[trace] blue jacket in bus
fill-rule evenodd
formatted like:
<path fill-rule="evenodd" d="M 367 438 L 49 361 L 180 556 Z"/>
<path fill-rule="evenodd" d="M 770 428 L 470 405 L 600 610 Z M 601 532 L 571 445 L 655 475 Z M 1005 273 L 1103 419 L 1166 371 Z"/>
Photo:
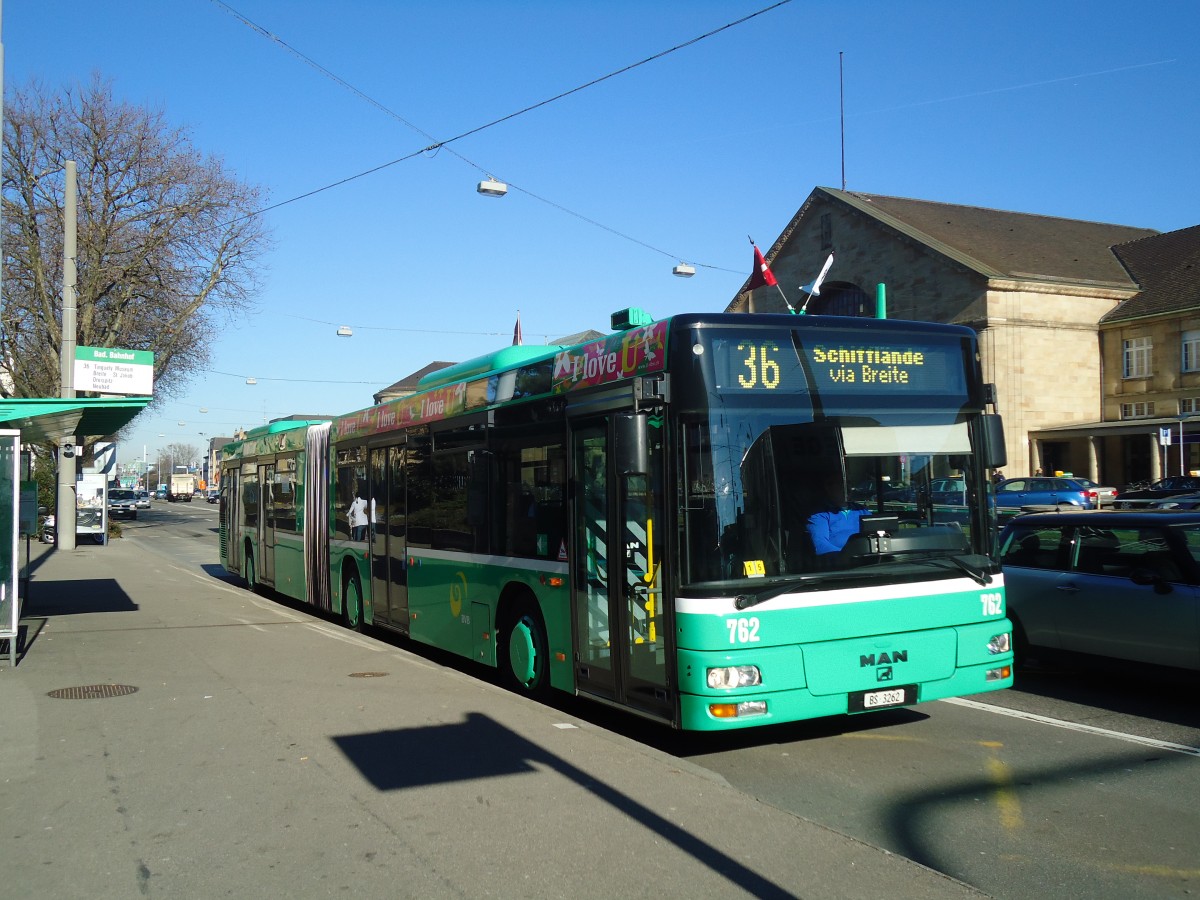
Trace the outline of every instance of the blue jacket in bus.
<path fill-rule="evenodd" d="M 832 508 L 816 513 L 809 517 L 806 527 L 813 543 L 815 554 L 822 555 L 838 552 L 843 548 L 851 536 L 859 533 L 861 518 L 870 514 L 869 510 L 861 507 L 851 506 Z"/>

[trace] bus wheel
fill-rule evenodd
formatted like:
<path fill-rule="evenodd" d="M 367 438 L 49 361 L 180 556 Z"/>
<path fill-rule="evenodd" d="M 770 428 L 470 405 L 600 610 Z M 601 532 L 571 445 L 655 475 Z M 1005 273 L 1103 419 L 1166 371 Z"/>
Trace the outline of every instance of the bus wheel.
<path fill-rule="evenodd" d="M 362 590 L 357 577 L 352 576 L 347 579 L 343 592 L 343 602 L 342 617 L 344 626 L 350 630 L 361 631 L 363 624 Z"/>
<path fill-rule="evenodd" d="M 504 683 L 514 691 L 541 698 L 546 696 L 550 687 L 548 641 L 541 615 L 535 603 L 527 597 L 517 600 L 500 633 L 500 644 L 498 648 L 498 661 Z"/>
<path fill-rule="evenodd" d="M 248 545 L 245 552 L 244 575 L 249 590 L 256 592 L 258 588 L 254 559 L 252 551 Z"/>

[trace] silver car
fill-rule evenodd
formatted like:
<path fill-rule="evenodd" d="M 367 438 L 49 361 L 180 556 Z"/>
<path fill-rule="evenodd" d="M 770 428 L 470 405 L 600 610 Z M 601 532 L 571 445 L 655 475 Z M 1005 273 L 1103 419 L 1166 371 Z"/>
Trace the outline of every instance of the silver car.
<path fill-rule="evenodd" d="M 1107 486 L 1103 486 L 1089 479 L 1077 477 L 1073 479 L 1096 494 L 1096 508 L 1113 507 L 1119 491 L 1115 487 Z"/>
<path fill-rule="evenodd" d="M 1162 510 L 1158 511 L 1092 511 L 1041 513 L 1018 516 L 1005 527 L 1000 543 L 1008 607 L 1018 655 L 1052 651 L 1068 651 L 1200 671 L 1200 512 Z"/>

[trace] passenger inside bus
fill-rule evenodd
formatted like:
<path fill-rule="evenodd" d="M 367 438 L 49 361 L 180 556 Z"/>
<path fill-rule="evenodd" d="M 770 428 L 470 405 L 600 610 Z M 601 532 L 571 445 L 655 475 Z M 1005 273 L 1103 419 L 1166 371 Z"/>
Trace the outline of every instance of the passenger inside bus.
<path fill-rule="evenodd" d="M 360 485 L 356 490 L 348 511 L 348 517 L 352 540 L 365 542 L 367 534 L 367 502 L 362 495 L 362 490 Z"/>

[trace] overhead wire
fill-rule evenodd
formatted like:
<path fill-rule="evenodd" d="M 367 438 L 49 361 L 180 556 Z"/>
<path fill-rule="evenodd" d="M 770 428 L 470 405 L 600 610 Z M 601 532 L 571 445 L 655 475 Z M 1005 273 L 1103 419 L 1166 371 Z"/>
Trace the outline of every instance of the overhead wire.
<path fill-rule="evenodd" d="M 338 380 L 274 377 L 226 372 L 214 369 L 206 370 L 213 374 L 242 379 L 253 377 L 256 381 L 267 381 L 316 384 L 357 385 L 379 385 L 383 380 Z"/>
<path fill-rule="evenodd" d="M 495 172 L 475 162 L 448 145 L 516 118 L 693 45 L 790 3 L 793 0 L 781 0 L 747 15 L 636 62 L 444 140 L 440 140 L 294 47 L 222 0 L 209 0 L 263 37 L 273 42 L 323 75 L 432 142 L 425 147 L 367 170 L 235 219 L 228 224 L 268 212 L 348 183 L 424 154 L 444 149 L 489 178 Z M 667 251 L 597 221 L 511 182 L 506 182 L 509 188 L 610 233 L 668 258 L 683 259 L 688 257 Z M 700 262 L 694 262 L 701 268 L 740 274 L 740 271 Z"/>
<path fill-rule="evenodd" d="M 394 326 L 369 325 L 343 321 L 339 322 L 314 318 L 293 313 L 279 313 L 283 316 L 324 325 L 334 326 L 345 325 L 358 329 L 409 333 L 498 337 L 511 336 L 511 331 L 475 331 L 451 329 L 428 329 Z M 549 341 L 552 336 L 548 333 L 542 333 L 530 332 L 533 337 L 544 337 Z"/>

